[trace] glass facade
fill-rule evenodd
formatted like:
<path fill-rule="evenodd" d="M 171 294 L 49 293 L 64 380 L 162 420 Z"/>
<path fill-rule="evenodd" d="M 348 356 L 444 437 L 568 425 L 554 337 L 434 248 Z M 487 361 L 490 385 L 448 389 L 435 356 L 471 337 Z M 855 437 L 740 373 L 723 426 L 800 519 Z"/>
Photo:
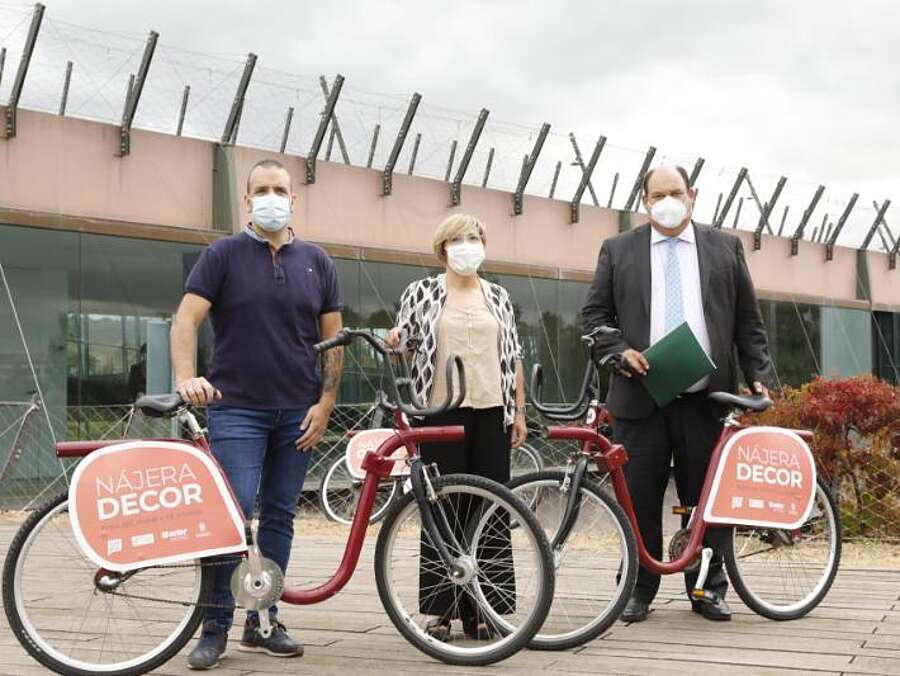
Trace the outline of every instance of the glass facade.
<path fill-rule="evenodd" d="M 171 318 L 181 297 L 183 283 L 203 246 L 0 225 L 0 253 L 30 353 L 46 399 L 59 420 L 66 420 L 65 407 L 126 404 L 145 389 L 147 320 Z M 780 383 L 799 385 L 817 374 L 842 375 L 870 372 L 897 382 L 896 362 L 900 349 L 900 315 L 764 299 L 761 306 Z M 583 282 L 490 274 L 486 276 L 508 289 L 515 305 L 528 378 L 535 361 L 545 368 L 545 398 L 569 402 L 576 396 L 587 357 L 578 340 L 581 333 L 580 311 L 589 285 Z M 401 293 L 409 282 L 437 271 L 432 268 L 336 258 L 345 307 L 344 325 L 388 330 L 394 323 Z M 0 401 L 25 401 L 34 385 L 8 299 L 0 299 Z M 377 364 L 369 348 L 359 344 L 348 353 L 340 397 L 344 403 L 370 402 L 379 385 Z M 199 370 L 204 371 L 213 337 L 205 327 L 198 353 Z"/>

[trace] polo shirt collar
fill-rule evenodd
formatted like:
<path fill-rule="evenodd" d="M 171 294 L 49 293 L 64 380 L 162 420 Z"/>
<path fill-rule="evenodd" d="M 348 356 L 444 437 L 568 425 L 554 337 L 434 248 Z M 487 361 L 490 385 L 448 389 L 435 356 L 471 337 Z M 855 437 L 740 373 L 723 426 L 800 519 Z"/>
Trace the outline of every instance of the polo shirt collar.
<path fill-rule="evenodd" d="M 270 241 L 258 234 L 253 228 L 251 224 L 247 223 L 244 229 L 244 233 L 253 239 L 269 246 Z M 282 246 L 286 246 L 292 243 L 296 239 L 293 229 L 289 226 L 287 226 L 289 235 L 288 241 Z"/>
<path fill-rule="evenodd" d="M 690 222 L 686 228 L 681 233 L 674 238 L 677 239 L 694 245 L 696 240 L 695 229 L 693 222 Z M 660 242 L 667 241 L 673 238 L 664 235 L 651 225 L 651 246 Z"/>

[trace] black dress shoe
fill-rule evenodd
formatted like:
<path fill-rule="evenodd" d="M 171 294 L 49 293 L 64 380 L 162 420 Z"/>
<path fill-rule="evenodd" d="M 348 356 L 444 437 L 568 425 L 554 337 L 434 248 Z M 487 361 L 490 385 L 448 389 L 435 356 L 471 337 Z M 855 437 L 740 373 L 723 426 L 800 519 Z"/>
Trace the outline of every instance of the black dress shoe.
<path fill-rule="evenodd" d="M 624 622 L 628 623 L 641 622 L 647 619 L 649 612 L 649 604 L 640 600 L 635 597 L 631 597 L 628 602 L 625 608 L 622 612 L 619 619 Z"/>
<path fill-rule="evenodd" d="M 730 621 L 732 617 L 731 609 L 724 599 L 719 599 L 712 603 L 692 603 L 692 611 L 700 614 L 706 619 L 714 621 Z"/>

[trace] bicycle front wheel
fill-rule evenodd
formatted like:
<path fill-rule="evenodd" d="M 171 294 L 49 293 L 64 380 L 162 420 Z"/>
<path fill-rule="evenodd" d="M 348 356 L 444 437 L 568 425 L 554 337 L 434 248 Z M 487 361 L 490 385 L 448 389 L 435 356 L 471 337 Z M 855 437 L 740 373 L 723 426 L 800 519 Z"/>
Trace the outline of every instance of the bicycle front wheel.
<path fill-rule="evenodd" d="M 364 482 L 354 477 L 349 471 L 343 455 L 329 467 L 322 479 L 319 491 L 319 500 L 321 509 L 330 520 L 348 525 L 352 523 Z M 397 490 L 397 480 L 381 481 L 378 488 L 369 523 L 376 523 L 385 516 Z"/>
<path fill-rule="evenodd" d="M 444 539 L 451 555 L 460 563 L 463 574 L 452 577 L 439 557 L 435 544 L 422 526 L 421 515 L 412 491 L 400 497 L 386 518 L 378 538 L 375 557 L 377 587 L 385 610 L 400 633 L 421 651 L 448 664 L 474 666 L 491 664 L 511 656 L 527 645 L 541 626 L 552 602 L 554 583 L 552 559 L 548 543 L 539 523 L 524 503 L 506 487 L 483 477 L 459 474 L 443 476 L 432 481 L 436 499 L 428 504 L 436 519 L 445 519 L 454 537 Z M 448 627 L 442 636 L 435 633 L 435 625 Z"/>
<path fill-rule="evenodd" d="M 561 650 L 578 646 L 597 637 L 616 621 L 632 593 L 638 572 L 638 558 L 636 538 L 624 512 L 615 500 L 594 479 L 584 476 L 579 488 L 580 507 L 567 537 L 553 551 L 556 568 L 555 596 L 545 624 L 531 642 L 530 648 Z M 534 510 L 551 543 L 560 529 L 573 486 L 566 481 L 566 471 L 549 470 L 511 480 L 509 485 L 513 492 L 527 503 L 535 506 Z"/>
<path fill-rule="evenodd" d="M 512 479 L 528 474 L 532 474 L 543 470 L 543 462 L 538 451 L 528 444 L 523 444 L 521 447 L 511 449 L 510 475 Z"/>
<path fill-rule="evenodd" d="M 737 593 L 746 605 L 760 615 L 775 620 L 793 620 L 804 616 L 817 606 L 828 592 L 837 573 L 841 551 L 841 525 L 833 498 L 820 479 L 818 483 L 812 510 L 808 521 L 797 530 L 783 530 L 742 526 L 735 527 L 731 545 L 725 552 L 725 561 L 730 579 Z"/>
<path fill-rule="evenodd" d="M 7 555 L 3 572 L 3 605 L 11 628 L 18 641 L 42 665 L 60 674 L 122 676 L 143 674 L 165 663 L 185 645 L 199 625 L 202 615 L 201 604 L 207 600 L 212 584 L 212 571 L 196 562 L 165 567 L 153 567 L 122 575 L 117 586 L 102 591 L 101 570 L 83 555 L 70 527 L 67 494 L 63 493 L 48 501 L 29 516 L 16 534 Z"/>

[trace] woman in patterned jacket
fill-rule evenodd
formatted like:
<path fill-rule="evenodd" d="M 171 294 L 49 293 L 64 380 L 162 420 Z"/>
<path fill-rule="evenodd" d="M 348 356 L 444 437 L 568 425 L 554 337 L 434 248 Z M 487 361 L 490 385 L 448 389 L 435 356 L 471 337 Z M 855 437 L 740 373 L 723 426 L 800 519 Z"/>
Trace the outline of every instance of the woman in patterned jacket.
<path fill-rule="evenodd" d="M 456 214 L 440 223 L 433 238 L 433 250 L 446 269 L 445 273 L 411 283 L 402 295 L 397 325 L 390 333 L 387 341 L 396 348 L 403 334 L 419 339 L 419 347 L 412 359 L 411 374 L 417 396 L 432 405 L 444 402 L 447 386 L 444 365 L 450 354 L 460 355 L 465 366 L 466 398 L 458 409 L 426 418 L 420 425 L 464 425 L 467 434 L 464 443 L 441 442 L 421 444 L 420 455 L 426 464 L 436 463 L 441 474 L 464 473 L 479 475 L 504 483 L 510 479 L 510 448 L 520 446 L 526 439 L 523 366 L 513 308 L 507 290 L 478 276 L 478 270 L 485 257 L 486 226 L 472 215 Z M 466 636 L 485 639 L 492 631 L 456 586 L 439 575 L 438 554 L 423 540 L 420 575 L 420 612 L 435 617 L 425 629 L 437 639 L 448 640 L 453 619 L 461 620 Z M 515 580 L 511 571 L 491 581 L 497 590 L 497 599 L 487 598 L 494 610 L 502 614 L 514 613 Z M 499 551 L 508 551 L 508 533 L 493 544 Z"/>

